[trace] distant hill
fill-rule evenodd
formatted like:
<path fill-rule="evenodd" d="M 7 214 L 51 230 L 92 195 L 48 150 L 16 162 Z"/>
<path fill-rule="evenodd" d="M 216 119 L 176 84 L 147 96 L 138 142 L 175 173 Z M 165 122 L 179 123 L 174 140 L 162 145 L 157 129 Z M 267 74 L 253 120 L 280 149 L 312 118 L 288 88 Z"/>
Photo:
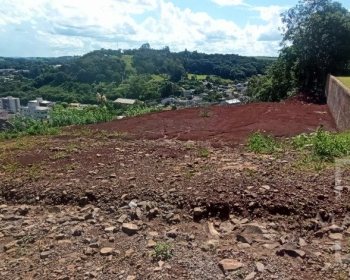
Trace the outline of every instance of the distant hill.
<path fill-rule="evenodd" d="M 258 74 L 263 74 L 272 60 L 271 58 L 264 58 L 246 57 L 237 55 L 209 54 L 185 51 L 177 53 L 171 51 L 167 48 L 159 50 L 152 49 L 146 44 L 139 49 L 127 50 L 109 50 L 103 49 L 94 51 L 81 56 L 50 58 L 10 58 L 0 57 L 0 69 L 29 70 L 14 76 L 0 75 L 0 96 L 12 95 L 21 98 L 23 103 L 39 95 L 54 101 L 91 103 L 95 103 L 95 95 L 97 91 L 108 94 L 110 98 L 122 97 L 126 92 L 125 87 L 128 81 L 132 79 L 133 83 L 151 83 L 152 91 L 159 91 L 162 85 L 168 81 L 174 83 L 178 82 L 189 73 L 204 75 L 214 75 L 226 79 L 241 81 Z M 152 95 L 148 93 L 141 96 L 134 94 L 138 98 L 145 100 L 159 98 L 159 94 Z M 155 75 L 161 75 L 169 78 L 154 79 Z"/>

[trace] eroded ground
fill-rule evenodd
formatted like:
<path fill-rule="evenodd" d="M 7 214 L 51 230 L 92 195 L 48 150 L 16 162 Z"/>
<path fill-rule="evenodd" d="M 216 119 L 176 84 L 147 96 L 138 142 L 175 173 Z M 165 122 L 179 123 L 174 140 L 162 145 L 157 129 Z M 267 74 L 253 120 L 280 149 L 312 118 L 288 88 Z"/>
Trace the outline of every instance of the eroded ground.
<path fill-rule="evenodd" d="M 305 168 L 298 154 L 287 152 L 269 156 L 256 155 L 246 152 L 244 147 L 213 147 L 211 143 L 173 140 L 129 140 L 122 134 L 83 130 L 55 137 L 39 137 L 0 142 L 0 279 L 235 279 L 348 279 L 350 259 L 348 255 L 350 232 L 348 219 L 350 196 L 346 189 L 334 191 L 334 168 L 331 166 L 321 171 Z M 154 247 L 162 241 L 171 247 L 172 257 L 164 262 L 154 258 Z M 344 178 L 349 173 L 345 167 Z"/>

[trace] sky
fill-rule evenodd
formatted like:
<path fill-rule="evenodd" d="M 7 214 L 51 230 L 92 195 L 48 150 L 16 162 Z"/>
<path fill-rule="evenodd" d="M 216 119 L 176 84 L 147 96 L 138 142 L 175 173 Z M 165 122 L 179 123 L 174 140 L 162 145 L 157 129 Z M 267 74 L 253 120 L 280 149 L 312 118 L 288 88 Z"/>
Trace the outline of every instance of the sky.
<path fill-rule="evenodd" d="M 281 35 L 280 29 L 282 25 L 279 14 L 296 5 L 297 0 L 155 0 L 0 0 L 0 56 L 22 57 L 80 55 L 96 49 L 121 49 L 138 48 L 144 43 L 148 42 L 152 48 L 162 48 L 168 46 L 172 51 L 195 50 L 208 53 L 231 53 L 252 56 L 276 56 L 280 47 Z M 350 0 L 340 0 L 344 7 L 350 9 Z"/>

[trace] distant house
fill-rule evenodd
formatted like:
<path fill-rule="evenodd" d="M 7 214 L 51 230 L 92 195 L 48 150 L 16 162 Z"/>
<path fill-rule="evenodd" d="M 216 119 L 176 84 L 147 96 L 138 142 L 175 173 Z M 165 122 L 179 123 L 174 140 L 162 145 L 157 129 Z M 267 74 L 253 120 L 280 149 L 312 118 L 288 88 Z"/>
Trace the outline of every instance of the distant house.
<path fill-rule="evenodd" d="M 117 104 L 128 105 L 134 105 L 138 103 L 139 103 L 141 102 L 135 99 L 119 98 L 117 99 L 113 102 Z"/>
<path fill-rule="evenodd" d="M 20 100 L 19 98 L 15 98 L 11 96 L 6 97 L 0 98 L 0 110 L 3 110 L 8 112 L 9 113 L 15 114 L 20 112 Z"/>
<path fill-rule="evenodd" d="M 45 119 L 49 118 L 49 112 L 51 108 L 54 103 L 50 101 L 43 100 L 42 98 L 37 98 L 36 100 L 32 100 L 28 102 L 28 106 L 26 107 L 22 107 L 21 110 L 22 115 L 36 119 Z"/>
<path fill-rule="evenodd" d="M 225 100 L 221 103 L 224 105 L 237 105 L 241 104 L 241 101 L 238 99 L 232 99 L 228 100 Z"/>
<path fill-rule="evenodd" d="M 183 90 L 183 95 L 185 98 L 189 98 L 193 96 L 195 91 L 194 89 L 189 89 L 191 90 Z"/>

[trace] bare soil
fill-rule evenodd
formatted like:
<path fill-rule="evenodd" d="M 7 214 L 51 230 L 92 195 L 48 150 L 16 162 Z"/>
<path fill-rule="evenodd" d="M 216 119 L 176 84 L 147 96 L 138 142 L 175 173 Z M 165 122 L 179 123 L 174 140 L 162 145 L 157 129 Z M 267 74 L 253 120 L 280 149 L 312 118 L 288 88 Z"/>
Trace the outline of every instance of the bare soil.
<path fill-rule="evenodd" d="M 190 140 L 209 141 L 217 144 L 222 143 L 225 145 L 235 145 L 244 142 L 248 135 L 253 132 L 260 131 L 279 137 L 287 136 L 293 136 L 302 133 L 309 133 L 321 126 L 328 130 L 337 130 L 334 121 L 328 109 L 327 105 L 319 105 L 294 101 L 279 103 L 254 103 L 246 105 L 236 106 L 214 106 L 206 108 L 196 108 L 177 110 L 150 114 L 133 118 L 129 118 L 91 126 L 93 129 L 112 131 L 117 131 L 126 133 L 131 137 L 139 139 L 167 139 Z"/>
<path fill-rule="evenodd" d="M 185 279 L 348 279 L 350 258 L 348 254 L 350 237 L 349 225 L 350 195 L 348 189 L 335 190 L 334 166 L 317 171 L 306 169 L 301 163 L 302 155 L 289 151 L 270 156 L 250 154 L 242 147 L 231 147 L 231 141 L 241 142 L 244 136 L 258 127 L 280 136 L 287 136 L 299 132 L 311 130 L 321 124 L 330 129 L 334 129 L 332 121 L 325 107 L 306 105 L 304 115 L 297 114 L 297 104 L 257 105 L 234 108 L 215 107 L 210 109 L 211 117 L 200 117 L 198 109 L 162 113 L 95 126 L 97 131 L 78 130 L 56 137 L 29 137 L 19 141 L 4 141 L 0 148 L 0 279 Z M 210 141 L 197 141 L 128 139 L 114 132 L 124 129 L 140 138 L 151 138 L 161 120 L 165 122 L 158 129 L 166 128 L 167 133 L 158 133 L 156 138 L 204 139 L 206 134 Z M 154 245 L 163 241 L 171 246 L 171 258 L 160 262 L 154 255 Z M 219 263 L 228 258 L 232 270 L 225 270 Z M 244 117 L 240 127 L 234 120 L 239 118 L 239 111 Z M 129 222 L 135 228 L 133 234 L 125 228 Z M 344 167 L 343 178 L 349 177 L 349 169 Z M 215 146 L 214 139 L 228 145 Z M 186 127 L 190 128 L 186 134 L 181 129 Z M 211 122 L 211 126 L 205 126 L 205 122 Z"/>

